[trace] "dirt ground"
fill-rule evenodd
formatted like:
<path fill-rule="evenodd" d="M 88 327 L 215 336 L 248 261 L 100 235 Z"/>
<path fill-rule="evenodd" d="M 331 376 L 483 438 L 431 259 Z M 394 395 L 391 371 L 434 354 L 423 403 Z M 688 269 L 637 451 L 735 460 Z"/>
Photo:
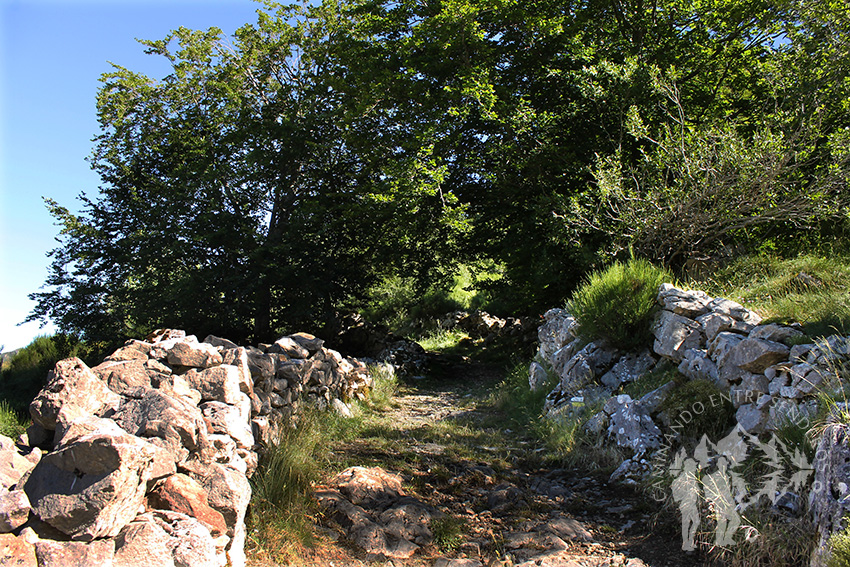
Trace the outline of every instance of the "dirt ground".
<path fill-rule="evenodd" d="M 328 448 L 339 471 L 348 466 L 378 466 L 402 476 L 406 493 L 438 509 L 451 519 L 430 545 L 424 546 L 408 560 L 372 561 L 346 538 L 344 529 L 329 518 L 317 517 L 318 544 L 302 553 L 297 563 L 323 566 L 372 565 L 421 567 L 434 565 L 438 567 L 541 565 L 583 567 L 610 565 L 665 567 L 703 565 L 703 558 L 681 551 L 681 533 L 676 519 L 636 489 L 607 482 L 607 473 L 560 468 L 539 457 L 544 452 L 533 438 L 510 428 L 506 419 L 486 399 L 502 376 L 498 369 L 478 364 L 457 364 L 442 378 L 403 381 L 390 407 L 370 418 L 366 431 L 355 440 Z M 545 557 L 553 543 L 545 535 L 560 525 L 579 526 L 585 537 L 557 538 L 557 556 Z"/>

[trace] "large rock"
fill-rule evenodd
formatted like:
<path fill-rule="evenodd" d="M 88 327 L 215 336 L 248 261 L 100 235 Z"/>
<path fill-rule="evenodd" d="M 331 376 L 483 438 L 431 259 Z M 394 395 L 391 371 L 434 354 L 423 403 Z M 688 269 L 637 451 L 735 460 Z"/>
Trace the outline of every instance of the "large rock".
<path fill-rule="evenodd" d="M 69 358 L 57 362 L 54 369 L 48 376 L 48 383 L 39 393 L 30 405 L 30 413 L 33 421 L 48 430 L 55 430 L 57 414 L 65 406 L 73 406 L 83 413 L 100 416 L 111 410 L 117 409 L 120 403 L 120 396 L 112 391 L 79 358 Z"/>
<path fill-rule="evenodd" d="M 223 515 L 216 510 L 209 506 L 207 493 L 199 483 L 187 475 L 178 473 L 170 476 L 159 483 L 148 495 L 148 501 L 151 508 L 162 510 L 169 510 L 186 514 L 197 519 L 209 529 L 212 536 L 216 537 L 227 532 L 227 527 Z"/>
<path fill-rule="evenodd" d="M 269 350 L 269 353 L 276 354 L 283 354 L 290 358 L 299 359 L 307 359 L 311 353 L 294 339 L 287 336 L 276 341 Z"/>
<path fill-rule="evenodd" d="M 653 349 L 656 354 L 670 359 L 678 363 L 684 358 L 684 353 L 689 349 L 701 349 L 704 340 L 701 325 L 688 318 L 666 310 L 661 310 L 656 316 L 652 328 L 653 333 L 655 337 Z"/>
<path fill-rule="evenodd" d="M 169 349 L 167 349 L 167 361 L 172 366 L 204 369 L 216 366 L 222 364 L 222 356 L 215 347 L 206 343 L 177 342 Z"/>
<path fill-rule="evenodd" d="M 237 407 L 220 402 L 206 402 L 199 407 L 214 433 L 229 435 L 236 443 L 238 447 L 249 449 L 253 448 L 255 442 L 249 422 L 250 416 L 243 415 Z"/>
<path fill-rule="evenodd" d="M 561 379 L 558 387 L 565 392 L 574 391 L 590 383 L 607 372 L 618 358 L 619 354 L 617 350 L 595 343 L 590 343 L 570 359 L 564 367 L 560 375 Z"/>
<path fill-rule="evenodd" d="M 13 534 L 9 533 L 2 533 L 0 536 L 0 565 L 7 567 L 38 567 L 38 563 L 35 552 L 35 547 L 33 543 L 21 537 L 17 537 Z"/>
<path fill-rule="evenodd" d="M 744 375 L 741 371 L 757 374 L 762 373 L 769 367 L 777 363 L 788 359 L 790 349 L 783 344 L 761 339 L 745 338 L 733 346 L 724 359 L 722 363 L 718 362 L 721 377 L 731 381 L 742 378 Z"/>
<path fill-rule="evenodd" d="M 9 492 L 0 491 L 0 532 L 5 533 L 11 532 L 17 529 L 25 523 L 28 519 L 31 508 L 26 493 L 22 490 L 7 491 Z"/>
<path fill-rule="evenodd" d="M 117 435 L 95 433 L 79 438 L 61 449 L 43 457 L 33 470 L 24 486 L 35 514 L 42 520 L 76 540 L 86 541 L 102 537 L 113 537 L 134 517 L 143 502 L 154 454 L 147 443 L 129 434 Z"/>
<path fill-rule="evenodd" d="M 604 385 L 614 391 L 623 384 L 635 381 L 651 370 L 657 362 L 649 350 L 645 350 L 638 353 L 633 353 L 625 355 L 606 373 L 602 376 L 600 380 Z"/>
<path fill-rule="evenodd" d="M 241 383 L 243 379 L 243 373 L 239 367 L 230 365 L 221 365 L 201 370 L 191 370 L 183 375 L 192 388 L 200 392 L 202 401 L 220 401 L 228 404 L 237 405 L 241 402 Z"/>
<path fill-rule="evenodd" d="M 22 477 L 34 467 L 35 463 L 21 455 L 13 440 L 6 436 L 0 435 L 0 490 L 4 489 L 8 490 L 16 486 Z"/>
<path fill-rule="evenodd" d="M 245 474 L 218 463 L 207 464 L 196 460 L 184 463 L 180 468 L 204 487 L 207 492 L 209 505 L 223 515 L 228 529 L 228 536 L 233 536 L 235 529 L 243 524 L 245 515 L 251 496 L 251 488 Z"/>
<path fill-rule="evenodd" d="M 612 398 L 605 405 L 603 409 L 610 417 L 610 424 L 608 428 L 609 437 L 613 438 L 618 446 L 631 449 L 636 456 L 643 455 L 660 446 L 662 435 L 660 431 L 653 421 L 647 408 L 627 395 L 623 394 Z"/>
<path fill-rule="evenodd" d="M 659 291 L 658 297 L 658 301 L 663 307 L 663 309 L 688 318 L 695 318 L 708 312 L 708 306 L 712 300 L 705 292 L 694 290 L 683 290 L 675 287 L 670 284 L 662 284 Z"/>
<path fill-rule="evenodd" d="M 34 543 L 39 567 L 67 567 L 74 566 L 97 567 L 114 567 L 114 560 L 115 542 L 109 539 L 88 542 L 72 541 L 39 540 Z"/>
<path fill-rule="evenodd" d="M 123 395 L 135 397 L 141 395 L 147 390 L 157 386 L 159 374 L 155 372 L 150 372 L 146 364 L 146 360 L 135 359 L 123 361 L 106 361 L 91 369 L 113 392 Z M 157 378 L 153 383 L 151 373 Z"/>
<path fill-rule="evenodd" d="M 115 550 L 113 562 L 113 567 L 146 567 L 150 566 L 163 567 L 176 567 L 173 556 L 172 549 L 177 542 L 154 519 L 150 513 L 138 516 L 123 529 L 115 539 Z"/>
<path fill-rule="evenodd" d="M 156 510 L 152 512 L 152 519 L 171 537 L 172 558 L 176 567 L 222 567 L 226 561 L 226 556 L 218 551 L 215 541 L 207 528 L 196 519 L 183 513 L 163 510 Z"/>
<path fill-rule="evenodd" d="M 813 464 L 815 471 L 813 484 L 809 497 L 809 509 L 815 526 L 817 530 L 818 544 L 813 556 L 812 567 L 826 567 L 829 554 L 828 540 L 833 533 L 841 531 L 846 527 L 844 520 L 850 512 L 850 442 L 850 430 L 846 424 L 837 423 L 826 428 L 819 441 Z"/>
<path fill-rule="evenodd" d="M 134 435 L 149 438 L 157 438 L 165 442 L 159 445 L 173 452 L 175 461 L 183 460 L 189 452 L 200 453 L 209 448 L 208 433 L 203 416 L 199 408 L 181 399 L 175 398 L 157 390 L 152 390 L 139 400 L 128 400 L 114 418 L 123 429 Z"/>

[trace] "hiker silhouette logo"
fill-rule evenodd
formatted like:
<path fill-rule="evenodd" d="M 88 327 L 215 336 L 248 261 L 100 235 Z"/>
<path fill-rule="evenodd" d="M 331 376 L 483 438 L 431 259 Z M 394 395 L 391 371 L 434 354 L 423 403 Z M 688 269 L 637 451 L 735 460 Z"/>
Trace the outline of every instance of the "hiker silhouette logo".
<path fill-rule="evenodd" d="M 797 493 L 806 486 L 813 471 L 812 465 L 798 447 L 791 451 L 774 433 L 765 443 L 738 426 L 717 443 L 712 443 L 705 434 L 690 455 L 684 448 L 677 452 L 667 470 L 673 478 L 671 486 L 672 496 L 679 508 L 682 520 L 682 550 L 695 550 L 697 532 L 706 513 L 714 519 L 714 545 L 727 548 L 735 544 L 734 535 L 742 527 L 744 510 L 765 498 L 773 505 L 786 495 Z M 745 474 L 748 465 L 757 460 L 760 467 L 749 467 L 751 471 L 756 469 L 766 471 L 759 475 Z"/>

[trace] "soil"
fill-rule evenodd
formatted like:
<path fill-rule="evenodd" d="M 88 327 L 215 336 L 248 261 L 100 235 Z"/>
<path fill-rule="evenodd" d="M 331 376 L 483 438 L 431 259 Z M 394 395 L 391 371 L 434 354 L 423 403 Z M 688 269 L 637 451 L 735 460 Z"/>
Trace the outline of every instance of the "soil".
<path fill-rule="evenodd" d="M 302 552 L 297 564 L 329 567 L 379 565 L 399 567 L 450 566 L 512 566 L 541 557 L 552 541 L 542 537 L 561 521 L 586 529 L 585 537 L 559 538 L 559 562 L 540 561 L 539 565 L 588 566 L 615 565 L 665 567 L 701 565 L 705 559 L 682 551 L 679 521 L 638 489 L 606 481 L 610 471 L 573 470 L 543 458 L 545 451 L 534 437 L 510 426 L 511 421 L 488 402 L 488 395 L 503 377 L 498 367 L 467 363 L 447 366 L 444 377 L 403 381 L 390 407 L 378 412 L 363 434 L 355 440 L 330 448 L 337 471 L 352 465 L 378 466 L 403 476 L 406 493 L 438 509 L 452 519 L 433 544 L 422 547 L 410 559 L 379 562 L 369 561 L 365 553 L 346 539 L 345 530 L 328 518 L 317 517 L 318 544 Z"/>

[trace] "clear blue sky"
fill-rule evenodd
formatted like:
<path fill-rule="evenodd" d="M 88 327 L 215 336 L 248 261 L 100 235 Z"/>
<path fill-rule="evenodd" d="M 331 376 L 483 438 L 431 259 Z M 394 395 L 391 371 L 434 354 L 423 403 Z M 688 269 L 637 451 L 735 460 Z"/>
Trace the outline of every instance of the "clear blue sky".
<path fill-rule="evenodd" d="M 45 196 L 74 211 L 79 210 L 78 194 L 96 195 L 99 182 L 86 160 L 92 148 L 91 140 L 98 132 L 94 102 L 101 74 L 111 70 L 110 62 L 160 78 L 168 71 L 158 57 L 143 54 L 143 47 L 135 39 L 160 39 L 179 26 L 203 30 L 215 25 L 228 35 L 245 23 L 256 21 L 256 11 L 261 5 L 249 0 L 0 0 L 0 347 L 7 351 L 27 345 L 35 335 L 53 332 L 50 327 L 40 330 L 36 323 L 18 327 L 34 306 L 27 297 L 45 282 L 49 260 L 45 255 L 54 247 L 58 231 L 42 202 Z"/>

